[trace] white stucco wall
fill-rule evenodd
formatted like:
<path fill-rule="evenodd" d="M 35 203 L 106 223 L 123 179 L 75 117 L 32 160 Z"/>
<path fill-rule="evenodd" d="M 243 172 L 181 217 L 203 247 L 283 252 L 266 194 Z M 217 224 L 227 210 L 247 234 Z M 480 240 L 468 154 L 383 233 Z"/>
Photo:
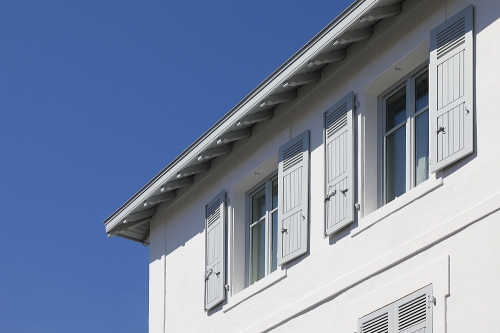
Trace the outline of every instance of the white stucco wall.
<path fill-rule="evenodd" d="M 383 34 L 375 36 L 360 54 L 349 57 L 338 71 L 335 66 L 324 69 L 321 83 L 300 88 L 296 101 L 278 107 L 274 119 L 255 126 L 252 137 L 236 143 L 231 154 L 214 160 L 212 170 L 197 178 L 195 185 L 181 191 L 182 195 L 171 203 L 160 205 L 151 223 L 150 260 L 150 332 L 258 332 L 274 327 L 275 332 L 354 332 L 356 323 L 350 319 L 358 309 L 374 307 L 370 312 L 377 309 L 377 299 L 391 290 L 395 295 L 412 283 L 435 283 L 443 298 L 437 298 L 434 316 L 434 332 L 496 332 L 500 326 L 500 318 L 496 315 L 500 306 L 500 266 L 496 263 L 500 253 L 500 213 L 494 211 L 500 208 L 500 172 L 496 171 L 500 160 L 499 137 L 500 113 L 495 109 L 500 66 L 498 58 L 500 47 L 496 41 L 500 31 L 500 7 L 497 0 L 475 0 L 476 118 L 476 147 L 472 155 L 445 169 L 429 192 L 367 228 L 363 228 L 377 212 L 373 202 L 376 180 L 370 164 L 375 157 L 370 136 L 376 127 L 373 90 L 394 67 L 415 56 L 415 51 L 427 47 L 430 30 L 470 4 L 470 0 L 425 0 Z M 241 240 L 238 233 L 244 220 L 241 204 L 242 189 L 257 183 L 268 174 L 255 175 L 255 171 L 272 168 L 279 146 L 306 129 L 310 129 L 310 252 L 286 265 L 286 276 L 268 288 L 231 307 L 243 287 L 238 277 L 242 267 Z M 323 113 L 352 89 L 361 105 L 357 110 L 357 156 L 358 200 L 362 206 L 357 221 L 331 238 L 323 238 Z M 207 313 L 203 309 L 204 282 L 204 207 L 223 188 L 229 195 L 228 282 L 231 288 L 226 301 Z M 401 197 L 403 202 L 411 197 L 413 189 Z M 449 297 L 444 291 L 448 287 Z"/>

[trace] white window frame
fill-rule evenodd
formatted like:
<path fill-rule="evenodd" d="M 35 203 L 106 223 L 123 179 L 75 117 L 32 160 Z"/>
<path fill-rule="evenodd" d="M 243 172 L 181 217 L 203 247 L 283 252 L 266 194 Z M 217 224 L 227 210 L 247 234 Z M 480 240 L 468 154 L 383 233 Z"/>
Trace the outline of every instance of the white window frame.
<path fill-rule="evenodd" d="M 415 110 L 415 81 L 420 75 L 429 70 L 429 62 L 427 61 L 418 67 L 378 96 L 378 112 L 381 125 L 381 131 L 379 137 L 379 169 L 379 177 L 381 186 L 379 186 L 379 208 L 387 204 L 386 167 L 387 169 L 386 158 L 387 154 L 386 147 L 386 140 L 387 136 L 393 133 L 402 126 L 406 126 L 405 132 L 406 148 L 406 174 L 405 191 L 402 195 L 406 194 L 412 189 L 416 187 L 415 182 L 415 147 L 416 143 L 415 138 L 415 119 L 424 112 L 429 110 L 429 106 L 420 110 Z M 387 123 L 386 114 L 386 100 L 402 89 L 406 89 L 406 121 L 396 125 L 389 131 L 386 130 Z M 427 182 L 431 176 L 430 173 L 428 179 L 420 184 Z"/>
<path fill-rule="evenodd" d="M 262 181 L 246 193 L 246 252 L 247 264 L 246 285 L 247 287 L 263 279 L 267 276 L 272 273 L 271 269 L 272 259 L 271 261 L 272 251 L 272 214 L 278 211 L 279 205 L 279 201 L 277 207 L 273 209 L 269 209 L 272 207 L 272 182 L 278 179 L 278 172 L 277 170 L 268 176 Z M 251 228 L 264 220 L 265 226 L 265 272 L 264 277 L 257 281 L 252 282 L 252 237 Z M 253 222 L 252 219 L 252 196 L 263 189 L 265 187 L 266 205 L 266 213 L 259 221 Z M 280 269 L 278 265 L 276 269 Z"/>

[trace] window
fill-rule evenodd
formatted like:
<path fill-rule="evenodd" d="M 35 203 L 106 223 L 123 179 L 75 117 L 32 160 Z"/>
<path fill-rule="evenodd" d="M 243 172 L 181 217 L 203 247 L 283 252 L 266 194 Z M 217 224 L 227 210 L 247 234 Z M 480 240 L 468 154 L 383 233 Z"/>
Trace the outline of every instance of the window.
<path fill-rule="evenodd" d="M 245 177 L 232 187 L 231 196 L 230 220 L 232 242 L 230 246 L 231 256 L 231 267 L 228 284 L 234 304 L 253 295 L 286 276 L 286 264 L 291 261 L 307 253 L 309 237 L 309 129 L 301 133 L 277 147 L 277 154 L 261 164 Z M 232 297 L 239 294 L 237 298 Z"/>
<path fill-rule="evenodd" d="M 384 203 L 388 203 L 429 178 L 429 78 L 427 64 L 382 96 L 382 114 L 384 127 L 383 132 L 383 167 Z"/>
<path fill-rule="evenodd" d="M 432 285 L 429 285 L 401 299 L 363 317 L 358 320 L 358 332 L 363 333 L 375 333 L 379 332 L 398 333 L 432 332 L 432 308 L 434 304 L 434 298 L 432 294 Z"/>
<path fill-rule="evenodd" d="M 250 285 L 276 270 L 277 266 L 278 250 L 278 178 L 276 174 L 259 184 L 248 196 L 249 206 L 249 252 L 250 256 L 249 261 L 249 275 Z"/>

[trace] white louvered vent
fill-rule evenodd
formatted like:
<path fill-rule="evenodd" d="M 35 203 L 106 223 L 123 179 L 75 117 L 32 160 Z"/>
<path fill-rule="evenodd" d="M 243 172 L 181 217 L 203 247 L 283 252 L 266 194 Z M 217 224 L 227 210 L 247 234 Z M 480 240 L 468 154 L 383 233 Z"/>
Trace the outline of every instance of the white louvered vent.
<path fill-rule="evenodd" d="M 298 141 L 294 144 L 283 151 L 283 171 L 285 171 L 296 164 L 302 162 L 303 158 L 303 140 L 299 140 L 301 141 Z"/>
<path fill-rule="evenodd" d="M 420 296 L 408 302 L 403 304 L 398 307 L 398 333 L 405 330 L 412 326 L 414 326 L 426 320 L 426 297 L 425 293 Z"/>
<path fill-rule="evenodd" d="M 462 19 L 453 24 L 446 29 L 437 34 L 437 58 L 440 58 L 458 46 L 465 43 L 465 18 Z"/>
<path fill-rule="evenodd" d="M 387 311 L 386 313 L 385 313 L 366 322 L 362 324 L 360 333 L 388 333 L 389 331 L 389 319 Z"/>
<path fill-rule="evenodd" d="M 220 200 L 216 200 L 210 207 L 207 207 L 207 226 L 209 226 L 215 221 L 219 219 L 220 215 Z"/>
<path fill-rule="evenodd" d="M 347 102 L 333 112 L 327 115 L 326 121 L 327 133 L 327 137 L 330 137 L 338 131 L 338 130 L 347 125 Z"/>

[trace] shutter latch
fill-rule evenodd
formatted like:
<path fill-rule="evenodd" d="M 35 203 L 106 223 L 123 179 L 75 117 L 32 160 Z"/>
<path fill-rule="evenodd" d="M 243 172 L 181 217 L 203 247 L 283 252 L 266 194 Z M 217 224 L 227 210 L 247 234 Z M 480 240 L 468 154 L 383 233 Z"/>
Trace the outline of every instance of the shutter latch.
<path fill-rule="evenodd" d="M 333 192 L 328 193 L 332 187 L 331 184 L 328 188 L 327 193 L 324 198 L 324 200 L 325 202 L 331 199 L 330 198 L 330 197 L 336 194 L 336 190 L 332 191 Z"/>
<path fill-rule="evenodd" d="M 440 134 L 438 133 L 443 132 L 443 134 L 447 133 L 445 131 L 445 127 L 439 126 L 438 127 L 436 133 L 436 134 Z"/>
<path fill-rule="evenodd" d="M 283 228 L 281 229 L 281 233 L 287 233 L 287 229 Z"/>
<path fill-rule="evenodd" d="M 205 281 L 207 281 L 212 273 L 214 272 L 212 271 L 214 270 L 210 269 L 205 276 Z M 220 273 L 215 273 L 218 274 Z"/>

